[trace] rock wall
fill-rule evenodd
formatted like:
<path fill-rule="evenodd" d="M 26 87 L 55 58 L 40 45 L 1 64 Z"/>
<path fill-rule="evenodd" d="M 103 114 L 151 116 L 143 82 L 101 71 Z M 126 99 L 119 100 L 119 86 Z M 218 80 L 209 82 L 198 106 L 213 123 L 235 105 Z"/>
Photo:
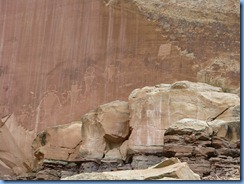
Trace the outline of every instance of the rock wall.
<path fill-rule="evenodd" d="M 0 169 L 9 174 L 9 168 L 20 167 L 26 170 L 25 166 L 17 161 L 24 154 L 27 160 L 31 154 L 30 144 L 37 135 L 48 127 L 67 123 L 79 119 L 82 115 L 102 104 L 115 100 L 127 100 L 127 97 L 133 89 L 160 83 L 171 83 L 181 80 L 200 81 L 209 83 L 223 88 L 225 92 L 234 92 L 238 94 L 240 77 L 240 25 L 239 21 L 240 15 L 239 2 L 232 0 L 202 1 L 204 0 L 182 2 L 177 0 L 162 1 L 158 0 L 147 1 L 143 0 L 104 0 L 42 0 L 0 0 L 0 118 L 4 121 L 5 117 L 11 117 L 9 122 L 3 127 L 4 131 L 0 136 L 9 137 L 8 142 L 17 147 L 13 149 L 5 145 L 3 149 L 16 156 L 16 163 L 7 165 L 2 157 Z M 109 147 L 107 157 L 120 154 L 124 159 L 127 147 L 131 145 L 131 141 L 125 141 L 121 146 L 121 132 L 117 132 L 116 139 L 111 133 L 111 128 L 108 124 L 106 135 L 106 139 L 117 142 L 115 147 Z M 221 116 L 228 118 L 231 112 L 231 108 Z M 162 136 L 156 138 L 159 142 L 163 140 Z M 96 123 L 102 121 L 92 117 Z"/>
<path fill-rule="evenodd" d="M 80 116 L 99 105 L 116 99 L 125 100 L 130 92 L 136 88 L 159 83 L 170 83 L 180 80 L 201 81 L 224 87 L 228 90 L 239 88 L 239 2 L 233 0 L 217 1 L 190 1 L 184 2 L 172 0 L 165 2 L 157 0 L 150 1 L 138 0 L 131 1 L 125 0 L 118 1 L 84 0 L 54 0 L 50 1 L 28 0 L 0 0 L 0 80 L 1 84 L 0 113 L 1 117 L 14 113 L 18 123 L 27 129 L 37 133 L 49 126 L 63 124 L 80 118 Z"/>
<path fill-rule="evenodd" d="M 229 177 L 228 172 L 230 167 L 225 165 L 232 164 L 231 167 L 235 168 L 235 178 L 239 178 L 240 156 L 240 97 L 234 94 L 222 92 L 220 88 L 201 83 L 194 83 L 187 81 L 181 81 L 171 84 L 162 84 L 151 87 L 146 87 L 134 90 L 129 97 L 129 102 L 119 101 L 115 101 L 102 105 L 90 112 L 85 114 L 80 120 L 66 125 L 62 125 L 51 127 L 42 132 L 37 136 L 32 145 L 34 155 L 35 169 L 34 173 L 19 177 L 23 179 L 30 177 L 52 179 L 53 171 L 58 178 L 64 177 L 85 172 L 97 172 L 121 170 L 140 169 L 145 169 L 159 162 L 167 157 L 176 157 L 189 164 L 190 168 L 204 179 L 217 177 L 222 178 Z M 56 172 L 55 168 L 60 168 Z M 160 108 L 157 104 L 161 104 Z"/>

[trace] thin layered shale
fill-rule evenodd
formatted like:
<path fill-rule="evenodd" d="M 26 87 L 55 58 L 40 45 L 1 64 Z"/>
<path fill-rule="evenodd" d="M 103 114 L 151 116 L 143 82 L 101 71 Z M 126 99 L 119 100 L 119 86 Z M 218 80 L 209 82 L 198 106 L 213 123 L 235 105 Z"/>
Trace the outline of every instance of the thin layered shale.
<path fill-rule="evenodd" d="M 135 170 L 146 169 L 168 158 L 175 157 L 181 161 L 187 163 L 192 171 L 200 175 L 201 179 L 240 179 L 240 97 L 234 94 L 222 92 L 220 88 L 201 83 L 194 83 L 186 81 L 180 81 L 173 84 L 162 84 L 151 87 L 146 87 L 134 90 L 129 97 L 129 102 L 119 101 L 115 101 L 100 106 L 96 109 L 82 116 L 81 120 L 73 122 L 69 124 L 51 127 L 38 134 L 32 145 L 34 157 L 35 170 L 30 173 L 18 177 L 18 179 L 58 179 L 82 173 L 118 171 L 123 170 Z"/>

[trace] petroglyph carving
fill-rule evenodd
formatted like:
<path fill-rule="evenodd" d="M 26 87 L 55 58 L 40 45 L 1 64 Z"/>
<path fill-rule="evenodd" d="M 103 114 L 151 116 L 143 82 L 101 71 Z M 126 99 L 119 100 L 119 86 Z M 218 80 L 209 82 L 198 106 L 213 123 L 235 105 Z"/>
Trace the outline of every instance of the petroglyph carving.
<path fill-rule="evenodd" d="M 91 89 L 91 87 L 95 78 L 95 68 L 91 66 L 87 68 L 85 74 L 84 78 L 85 84 L 85 93 L 88 93 Z"/>
<path fill-rule="evenodd" d="M 44 96 L 41 100 L 36 110 L 37 111 L 36 114 L 35 131 L 36 134 L 40 123 L 42 120 L 43 119 L 47 118 L 54 119 L 52 118 L 54 114 L 54 113 L 58 111 L 58 109 L 62 106 L 59 98 L 55 91 L 47 91 Z"/>
<path fill-rule="evenodd" d="M 56 107 L 58 107 L 62 106 L 58 96 L 57 95 L 57 94 L 51 91 L 52 92 L 47 92 L 43 98 L 42 99 L 40 103 L 40 105 L 43 109 L 44 115 L 45 116 L 52 114 L 52 113 Z"/>
<path fill-rule="evenodd" d="M 71 107 L 73 107 L 78 101 L 79 96 L 82 90 L 82 86 L 80 87 L 76 84 L 72 85 L 71 84 L 71 89 L 72 90 L 68 91 L 68 94 L 70 98 L 71 103 Z"/>
<path fill-rule="evenodd" d="M 117 67 L 113 65 L 110 64 L 108 67 L 107 66 L 104 72 L 104 75 L 105 79 L 109 82 L 113 82 L 116 74 L 117 72 Z"/>

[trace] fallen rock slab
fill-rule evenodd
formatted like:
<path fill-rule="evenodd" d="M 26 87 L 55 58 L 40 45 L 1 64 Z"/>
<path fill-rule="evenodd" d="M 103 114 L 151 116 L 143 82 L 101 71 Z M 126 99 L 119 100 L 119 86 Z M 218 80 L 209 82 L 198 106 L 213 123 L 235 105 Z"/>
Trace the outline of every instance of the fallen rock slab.
<path fill-rule="evenodd" d="M 200 180 L 200 175 L 196 174 L 191 170 L 186 162 L 181 163 L 178 160 L 169 162 L 170 161 L 166 160 L 167 164 L 160 163 L 155 166 L 148 169 L 140 170 L 127 170 L 123 171 L 105 172 L 100 173 L 96 172 L 92 173 L 84 173 L 61 179 L 63 180 L 169 180 L 167 179 L 174 180 Z"/>

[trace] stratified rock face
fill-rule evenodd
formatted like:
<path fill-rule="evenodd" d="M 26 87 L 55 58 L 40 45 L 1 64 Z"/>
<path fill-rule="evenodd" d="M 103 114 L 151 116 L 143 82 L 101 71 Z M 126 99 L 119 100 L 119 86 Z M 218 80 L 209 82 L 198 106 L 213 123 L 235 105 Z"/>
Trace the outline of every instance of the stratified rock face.
<path fill-rule="evenodd" d="M 39 132 L 50 126 L 67 123 L 79 118 L 83 114 L 101 104 L 117 99 L 126 99 L 129 93 L 135 88 L 158 83 L 170 83 L 180 80 L 189 80 L 194 81 L 199 80 L 217 85 L 223 86 L 227 89 L 234 89 L 239 87 L 239 36 L 240 29 L 239 20 L 239 2 L 234 0 L 208 0 L 188 1 L 170 0 L 166 2 L 158 0 L 136 0 L 132 1 L 124 0 L 115 2 L 106 0 L 107 5 L 101 0 L 54 0 L 50 1 L 30 0 L 0 0 L 0 81 L 1 85 L 0 92 L 0 117 L 14 113 L 18 123 L 22 124 L 25 128 Z"/>
<path fill-rule="evenodd" d="M 129 150 L 133 151 L 160 152 L 161 149 L 164 142 L 164 134 L 166 129 L 175 122 L 184 118 L 191 118 L 209 122 L 216 119 L 231 120 L 235 119 L 234 111 L 240 104 L 240 100 L 238 96 L 234 94 L 226 93 L 221 92 L 220 88 L 201 83 L 194 83 L 186 81 L 180 81 L 171 85 L 163 84 L 152 87 L 146 87 L 134 90 L 129 97 L 130 115 L 130 125 L 133 129 L 129 139 Z"/>
<path fill-rule="evenodd" d="M 201 176 L 202 179 L 207 180 L 212 179 L 217 179 L 221 178 L 223 180 L 229 179 L 240 180 L 240 134 L 238 134 L 236 130 L 240 125 L 240 121 L 232 122 L 228 122 L 221 120 L 215 120 L 211 122 L 207 123 L 207 122 L 194 119 L 183 119 L 176 122 L 167 129 L 165 133 L 163 155 L 167 157 L 177 157 L 182 161 L 187 162 L 192 170 Z"/>

